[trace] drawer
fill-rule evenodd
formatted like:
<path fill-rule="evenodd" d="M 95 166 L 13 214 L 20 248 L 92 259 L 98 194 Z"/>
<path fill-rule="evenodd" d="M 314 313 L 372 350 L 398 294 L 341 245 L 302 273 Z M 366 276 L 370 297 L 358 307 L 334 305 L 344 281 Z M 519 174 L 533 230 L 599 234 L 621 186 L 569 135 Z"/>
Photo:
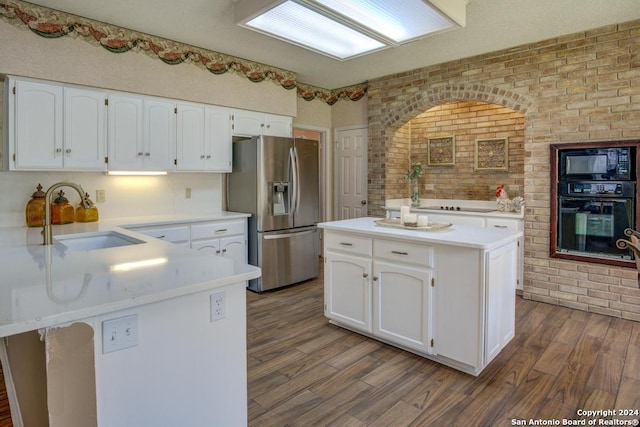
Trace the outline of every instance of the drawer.
<path fill-rule="evenodd" d="M 404 263 L 409 263 L 427 267 L 433 267 L 433 248 L 430 246 L 416 244 L 383 239 L 375 239 L 374 244 L 374 258 L 382 258 Z"/>
<path fill-rule="evenodd" d="M 344 252 L 352 253 L 370 257 L 372 254 L 372 239 L 367 237 L 358 236 L 347 234 L 324 231 L 324 242 L 325 250 L 329 249 Z"/>
<path fill-rule="evenodd" d="M 190 239 L 189 227 L 185 225 L 186 226 L 157 227 L 150 227 L 132 228 L 131 230 L 156 238 L 168 241 L 174 243 L 188 243 Z"/>
<path fill-rule="evenodd" d="M 509 219 L 491 218 L 487 218 L 487 228 L 506 229 L 517 231 L 521 230 L 520 223 L 521 225 L 521 221 L 516 219 Z"/>
<path fill-rule="evenodd" d="M 232 235 L 241 235 L 245 233 L 245 227 L 246 221 L 230 221 L 226 222 L 214 222 L 191 225 L 191 240 L 207 239 Z"/>

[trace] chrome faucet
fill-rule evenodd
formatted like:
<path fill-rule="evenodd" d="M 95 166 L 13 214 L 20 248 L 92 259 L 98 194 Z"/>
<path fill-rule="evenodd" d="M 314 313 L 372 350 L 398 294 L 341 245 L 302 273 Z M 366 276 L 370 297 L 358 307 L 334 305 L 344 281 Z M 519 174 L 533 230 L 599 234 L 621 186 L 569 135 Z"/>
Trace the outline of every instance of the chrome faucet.
<path fill-rule="evenodd" d="M 51 245 L 52 243 L 51 212 L 51 194 L 57 189 L 64 186 L 72 188 L 76 190 L 80 196 L 82 205 L 88 209 L 90 206 L 88 202 L 85 198 L 85 193 L 81 186 L 77 184 L 69 182 L 59 182 L 54 184 L 46 191 L 45 196 L 44 216 L 43 239 L 43 245 Z"/>

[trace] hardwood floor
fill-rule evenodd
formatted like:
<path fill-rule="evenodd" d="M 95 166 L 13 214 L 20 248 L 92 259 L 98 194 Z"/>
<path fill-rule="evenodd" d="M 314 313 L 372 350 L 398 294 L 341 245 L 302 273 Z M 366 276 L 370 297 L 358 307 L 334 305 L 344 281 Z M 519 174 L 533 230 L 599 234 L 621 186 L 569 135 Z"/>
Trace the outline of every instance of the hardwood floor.
<path fill-rule="evenodd" d="M 577 415 L 577 410 L 640 409 L 640 323 L 516 298 L 516 337 L 477 378 L 332 325 L 323 317 L 323 297 L 322 278 L 293 287 L 260 295 L 248 292 L 248 370 L 249 426 L 512 426 L 515 420 L 528 420 L 596 419 Z"/>
<path fill-rule="evenodd" d="M 576 410 L 640 409 L 640 323 L 516 298 L 516 337 L 477 378 L 332 325 L 323 317 L 323 284 L 321 278 L 297 286 L 265 294 L 248 293 L 248 369 L 249 425 L 257 427 L 283 426 L 512 426 L 514 420 L 547 420 L 580 419 Z M 0 427 L 11 427 L 1 374 L 0 369 Z"/>

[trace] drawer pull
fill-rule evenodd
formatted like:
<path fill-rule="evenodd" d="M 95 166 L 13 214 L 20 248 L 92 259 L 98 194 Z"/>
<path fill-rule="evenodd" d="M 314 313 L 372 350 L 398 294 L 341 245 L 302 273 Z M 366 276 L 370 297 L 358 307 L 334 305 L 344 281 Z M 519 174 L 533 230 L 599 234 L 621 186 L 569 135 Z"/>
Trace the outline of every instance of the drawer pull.
<path fill-rule="evenodd" d="M 392 250 L 391 253 L 399 255 L 404 255 L 404 256 L 408 255 L 408 252 L 398 251 Z"/>
<path fill-rule="evenodd" d="M 215 233 L 221 233 L 229 231 L 225 228 L 223 229 L 219 229 L 215 230 Z"/>
<path fill-rule="evenodd" d="M 340 242 L 340 245 L 345 246 L 353 246 L 353 244 L 351 243 L 344 242 Z"/>
<path fill-rule="evenodd" d="M 505 229 L 509 227 L 506 225 L 499 225 L 497 224 L 493 226 L 496 228 L 505 228 Z"/>

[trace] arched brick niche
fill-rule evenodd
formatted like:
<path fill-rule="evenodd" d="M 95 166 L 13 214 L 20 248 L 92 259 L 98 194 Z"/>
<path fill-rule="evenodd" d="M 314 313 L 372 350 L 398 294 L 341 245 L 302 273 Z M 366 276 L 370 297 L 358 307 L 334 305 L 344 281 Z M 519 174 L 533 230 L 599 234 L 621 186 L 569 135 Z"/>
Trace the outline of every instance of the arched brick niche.
<path fill-rule="evenodd" d="M 383 211 L 373 211 L 384 204 L 384 200 L 408 197 L 408 185 L 403 176 L 411 161 L 417 161 L 426 166 L 426 135 L 420 128 L 419 117 L 428 117 L 430 109 L 441 108 L 440 114 L 447 114 L 446 121 L 455 121 L 450 127 L 434 126 L 435 136 L 454 135 L 457 139 L 458 166 L 449 167 L 425 168 L 425 175 L 421 181 L 421 197 L 426 198 L 489 199 L 496 180 L 504 181 L 513 194 L 524 195 L 524 143 L 525 117 L 533 108 L 533 102 L 523 95 L 505 90 L 476 84 L 470 85 L 449 85 L 416 93 L 394 108 L 386 112 L 382 118 L 381 133 L 383 146 L 377 146 L 370 141 L 370 165 L 369 180 L 372 185 L 369 191 L 370 215 L 383 215 Z M 517 159 L 507 172 L 486 172 L 472 175 L 473 150 L 475 138 L 506 137 L 516 154 Z M 453 177 L 457 171 L 464 171 L 465 178 L 464 182 Z M 500 116 L 511 124 L 495 123 Z M 432 178 L 438 175 L 442 182 L 438 184 Z M 379 199 L 382 203 L 371 203 L 372 199 Z M 377 194 L 373 193 L 378 189 L 382 190 Z M 450 180 L 455 181 L 453 188 Z M 483 130 L 478 126 L 486 126 Z M 491 114 L 496 120 L 491 120 Z"/>

